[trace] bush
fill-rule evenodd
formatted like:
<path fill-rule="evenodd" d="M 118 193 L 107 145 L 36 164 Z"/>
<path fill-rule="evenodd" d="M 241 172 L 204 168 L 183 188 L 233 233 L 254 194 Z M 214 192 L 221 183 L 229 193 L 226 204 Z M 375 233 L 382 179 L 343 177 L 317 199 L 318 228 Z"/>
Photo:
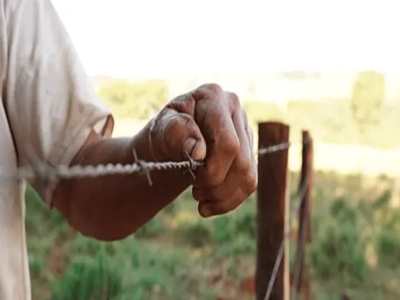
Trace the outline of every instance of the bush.
<path fill-rule="evenodd" d="M 122 283 L 123 275 L 118 268 L 111 267 L 101 251 L 94 258 L 77 260 L 73 261 L 59 283 L 53 287 L 52 291 L 53 293 L 52 300 L 77 300 L 98 299 L 111 300 L 118 299 L 118 296 L 122 294 Z"/>
<path fill-rule="evenodd" d="M 397 269 L 400 261 L 400 240 L 399 231 L 387 230 L 380 233 L 377 238 L 376 245 L 377 254 L 379 259 L 380 263 L 385 264 L 388 268 L 393 269 Z"/>
<path fill-rule="evenodd" d="M 188 244 L 193 247 L 199 248 L 211 243 L 212 241 L 212 233 L 209 226 L 204 222 L 198 221 L 196 222 L 187 224 L 182 226 L 178 228 L 176 232 L 176 236 L 180 242 Z"/>
<path fill-rule="evenodd" d="M 337 277 L 352 281 L 362 281 L 367 269 L 367 264 L 364 257 L 364 252 L 366 244 L 361 237 L 360 233 L 362 229 L 358 227 L 357 216 L 355 208 L 349 205 L 350 200 L 342 198 L 334 200 L 330 207 L 330 216 L 321 218 L 317 228 L 317 232 L 314 232 L 314 238 L 315 242 L 311 244 L 308 253 L 311 268 L 319 276 L 326 279 Z"/>

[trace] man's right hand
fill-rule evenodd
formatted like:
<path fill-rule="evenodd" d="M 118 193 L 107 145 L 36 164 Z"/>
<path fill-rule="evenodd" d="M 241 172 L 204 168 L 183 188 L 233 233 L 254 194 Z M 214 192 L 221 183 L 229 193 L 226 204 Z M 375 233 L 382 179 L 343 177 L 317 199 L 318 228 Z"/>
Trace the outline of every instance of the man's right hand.
<path fill-rule="evenodd" d="M 194 160 L 205 160 L 205 166 L 198 168 L 195 172 L 195 179 L 193 183 L 193 196 L 199 203 L 198 209 L 201 216 L 206 217 L 223 214 L 235 209 L 255 191 L 257 184 L 257 168 L 253 151 L 253 134 L 247 120 L 247 115 L 241 107 L 238 97 L 233 93 L 225 91 L 217 84 L 205 84 L 190 92 L 177 97 L 170 101 L 154 120 L 150 133 L 150 148 L 154 161 L 179 161 L 187 159 L 183 152 L 187 151 Z"/>

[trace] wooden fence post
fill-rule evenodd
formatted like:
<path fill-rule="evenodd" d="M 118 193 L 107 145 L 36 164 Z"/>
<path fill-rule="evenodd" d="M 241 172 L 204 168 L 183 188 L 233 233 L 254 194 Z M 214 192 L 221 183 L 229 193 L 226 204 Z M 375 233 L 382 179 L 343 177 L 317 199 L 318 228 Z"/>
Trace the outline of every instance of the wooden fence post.
<path fill-rule="evenodd" d="M 264 300 L 275 264 L 282 245 L 288 226 L 288 207 L 287 190 L 288 148 L 271 153 L 260 154 L 258 160 L 258 178 L 257 201 L 257 252 L 256 275 L 255 286 L 256 284 L 256 300 Z M 259 123 L 259 150 L 270 146 L 289 142 L 289 126 L 281 123 L 273 122 L 267 122 L 263 123 Z M 272 300 L 287 300 L 289 295 L 288 243 L 285 243 L 285 250 L 274 283 L 269 299 Z"/>
<path fill-rule="evenodd" d="M 310 283 L 305 270 L 305 260 L 306 244 L 311 242 L 311 190 L 313 182 L 313 145 L 312 140 L 308 131 L 302 131 L 302 138 L 303 143 L 302 152 L 302 163 L 300 180 L 299 185 L 299 201 L 300 206 L 298 218 L 299 222 L 297 242 L 296 258 L 295 261 L 293 279 L 293 292 L 294 299 L 297 299 L 297 295 L 301 292 L 303 293 L 302 300 L 310 300 Z"/>

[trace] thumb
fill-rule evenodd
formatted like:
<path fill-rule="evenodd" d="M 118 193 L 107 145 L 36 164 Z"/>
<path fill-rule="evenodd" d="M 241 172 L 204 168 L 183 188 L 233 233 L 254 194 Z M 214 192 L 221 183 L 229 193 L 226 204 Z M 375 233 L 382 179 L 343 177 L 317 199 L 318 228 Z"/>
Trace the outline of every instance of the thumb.
<path fill-rule="evenodd" d="M 155 120 L 150 132 L 151 142 L 151 150 L 154 159 L 160 161 L 170 160 L 175 161 L 186 160 L 185 151 L 195 160 L 204 160 L 206 156 L 206 144 L 203 136 L 198 126 L 192 116 L 184 113 L 180 113 L 168 108 L 166 108 Z"/>

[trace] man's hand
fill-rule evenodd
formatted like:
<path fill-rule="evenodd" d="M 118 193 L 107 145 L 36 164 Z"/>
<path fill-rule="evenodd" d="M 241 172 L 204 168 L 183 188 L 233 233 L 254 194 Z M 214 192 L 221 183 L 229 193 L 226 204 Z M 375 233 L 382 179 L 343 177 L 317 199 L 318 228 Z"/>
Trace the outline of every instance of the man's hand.
<path fill-rule="evenodd" d="M 146 161 L 177 161 L 188 160 L 183 152 L 187 151 L 193 159 L 205 161 L 205 165 L 196 169 L 194 182 L 189 173 L 183 178 L 182 171 L 173 169 L 152 172 L 151 176 L 154 186 L 150 186 L 145 178 L 136 173 L 126 176 L 104 176 L 93 178 L 82 178 L 78 180 L 64 180 L 59 183 L 54 193 L 54 205 L 72 226 L 83 235 L 109 241 L 119 240 L 133 234 L 179 196 L 189 185 L 193 183 L 193 196 L 199 201 L 198 209 L 200 214 L 205 217 L 226 213 L 236 208 L 255 190 L 257 183 L 257 173 L 255 159 L 253 155 L 253 144 L 252 133 L 248 124 L 245 112 L 241 109 L 239 100 L 236 95 L 222 90 L 218 85 L 211 84 L 200 87 L 191 92 L 176 98 L 169 102 L 156 118 L 149 122 L 141 131 L 131 138 L 111 138 L 101 137 L 93 131 L 73 161 L 71 165 L 130 164 L 134 159 L 132 149 L 136 150 L 138 157 Z"/>
<path fill-rule="evenodd" d="M 257 184 L 257 168 L 253 151 L 253 134 L 247 120 L 247 115 L 241 107 L 238 97 L 233 93 L 222 90 L 220 86 L 215 84 L 206 84 L 188 93 L 171 100 L 155 119 L 150 131 L 150 147 L 152 155 L 155 161 L 165 161 L 169 160 L 176 161 L 185 160 L 184 152 L 187 151 L 194 160 L 205 160 L 205 166 L 198 168 L 195 172 L 196 177 L 193 184 L 193 196 L 199 203 L 198 209 L 201 216 L 208 217 L 226 213 L 236 208 L 255 191 Z"/>

